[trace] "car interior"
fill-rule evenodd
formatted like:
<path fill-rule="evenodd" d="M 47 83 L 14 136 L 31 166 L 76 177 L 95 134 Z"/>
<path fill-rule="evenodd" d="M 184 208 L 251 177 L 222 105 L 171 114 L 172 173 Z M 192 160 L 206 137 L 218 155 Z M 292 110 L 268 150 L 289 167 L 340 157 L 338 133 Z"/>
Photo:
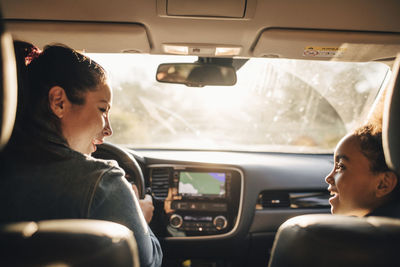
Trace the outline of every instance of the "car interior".
<path fill-rule="evenodd" d="M 49 1 L 3 0 L 0 5 L 6 34 L 2 33 L 1 52 L 2 65 L 1 146 L 5 145 L 11 133 L 16 110 L 17 87 L 13 64 L 12 39 L 30 42 L 42 49 L 48 44 L 62 43 L 83 53 L 102 65 L 109 73 L 114 95 L 111 117 L 113 135 L 93 153 L 93 157 L 116 160 L 129 181 L 137 185 L 140 197 L 151 193 L 155 209 L 150 226 L 162 245 L 164 266 L 334 266 L 379 266 L 386 257 L 385 266 L 396 266 L 396 252 L 399 247 L 400 221 L 387 218 L 356 218 L 330 215 L 329 193 L 324 178 L 332 170 L 334 149 L 338 141 L 366 121 L 387 89 L 383 119 L 383 140 L 386 162 L 399 175 L 399 61 L 395 59 L 400 50 L 400 2 L 393 0 L 350 1 L 282 0 L 117 0 Z M 18 264 L 22 266 L 49 264 L 60 261 L 72 266 L 139 266 L 135 242 L 131 233 L 121 226 L 117 244 L 107 228 L 120 226 L 105 221 L 62 221 L 23 222 L 2 226 L 0 233 L 0 247 L 10 249 L 1 251 L 4 262 L 11 263 L 13 257 L 26 259 Z M 32 250 L 32 254 L 17 254 L 31 249 L 25 242 L 31 236 L 41 240 L 31 241 L 30 246 L 41 244 L 55 249 Z M 89 263 L 85 256 L 106 246 L 109 252 Z M 338 252 L 337 261 L 331 259 Z"/>

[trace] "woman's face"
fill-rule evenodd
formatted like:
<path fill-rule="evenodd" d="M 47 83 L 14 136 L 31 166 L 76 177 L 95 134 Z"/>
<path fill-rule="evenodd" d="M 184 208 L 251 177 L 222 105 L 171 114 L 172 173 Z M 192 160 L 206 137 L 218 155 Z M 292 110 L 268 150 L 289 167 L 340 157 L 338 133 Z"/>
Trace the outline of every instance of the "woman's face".
<path fill-rule="evenodd" d="M 65 108 L 65 112 L 61 120 L 61 126 L 63 135 L 71 148 L 84 154 L 92 154 L 96 149 L 96 144 L 99 144 L 103 143 L 105 137 L 113 135 L 109 119 L 109 113 L 112 101 L 112 91 L 110 87 L 107 83 L 97 85 L 97 90 L 89 91 L 85 94 L 85 103 L 82 105 L 73 104 L 67 100 Z"/>
<path fill-rule="evenodd" d="M 334 167 L 330 174 L 324 179 L 329 185 L 328 189 L 333 196 L 329 200 L 332 214 L 338 214 L 360 216 L 364 216 L 371 212 L 376 206 L 378 201 L 376 197 L 375 192 L 379 182 L 378 176 L 371 172 L 369 160 L 363 155 L 360 149 L 358 138 L 353 135 L 348 135 L 341 140 L 338 144 L 334 156 Z"/>

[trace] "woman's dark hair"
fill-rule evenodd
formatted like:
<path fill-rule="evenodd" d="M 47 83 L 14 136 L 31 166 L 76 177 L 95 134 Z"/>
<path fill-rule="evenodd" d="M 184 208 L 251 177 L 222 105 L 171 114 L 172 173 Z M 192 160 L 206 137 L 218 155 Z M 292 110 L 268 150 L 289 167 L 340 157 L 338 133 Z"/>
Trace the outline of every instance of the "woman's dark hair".
<path fill-rule="evenodd" d="M 23 96 L 19 98 L 22 103 L 24 112 L 24 117 L 31 115 L 47 120 L 56 131 L 61 135 L 59 119 L 54 115 L 49 106 L 49 101 L 48 94 L 50 89 L 55 86 L 59 86 L 63 88 L 68 98 L 71 103 L 80 105 L 84 104 L 86 92 L 96 90 L 96 86 L 106 81 L 106 72 L 99 64 L 89 58 L 66 46 L 61 44 L 49 45 L 44 48 L 42 52 L 32 44 L 26 42 L 16 41 L 14 43 L 19 73 L 20 77 L 24 77 L 19 82 L 19 91 Z"/>
<path fill-rule="evenodd" d="M 382 132 L 381 127 L 376 126 L 373 124 L 367 124 L 355 130 L 354 136 L 358 138 L 361 151 L 365 157 L 369 160 L 370 164 L 370 170 L 374 173 L 379 173 L 383 172 L 390 171 L 387 165 L 385 160 L 382 142 Z"/>
<path fill-rule="evenodd" d="M 27 65 L 35 58 L 40 54 L 40 50 L 36 47 L 30 43 L 21 41 L 14 41 L 14 48 L 17 66 L 18 88 L 18 100 L 17 119 L 16 117 L 17 122 L 21 118 L 22 114 L 23 108 L 28 101 L 28 94 L 29 90 L 26 88 L 29 84 L 27 80 Z"/>

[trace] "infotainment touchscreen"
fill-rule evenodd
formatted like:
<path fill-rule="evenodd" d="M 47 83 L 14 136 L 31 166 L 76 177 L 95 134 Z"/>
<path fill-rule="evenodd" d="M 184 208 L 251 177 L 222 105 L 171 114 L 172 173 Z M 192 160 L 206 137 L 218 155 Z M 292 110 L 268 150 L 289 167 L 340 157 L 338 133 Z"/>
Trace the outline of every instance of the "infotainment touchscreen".
<path fill-rule="evenodd" d="M 179 178 L 179 182 L 178 193 L 183 196 L 194 196 L 225 197 L 226 190 L 225 192 L 226 175 L 225 173 L 205 172 L 180 172 Z"/>

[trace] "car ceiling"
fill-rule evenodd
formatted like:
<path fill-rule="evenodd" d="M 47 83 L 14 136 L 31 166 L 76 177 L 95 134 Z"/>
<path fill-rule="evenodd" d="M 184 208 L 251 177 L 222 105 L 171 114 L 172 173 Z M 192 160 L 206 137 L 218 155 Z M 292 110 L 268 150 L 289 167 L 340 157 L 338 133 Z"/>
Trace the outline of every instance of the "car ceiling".
<path fill-rule="evenodd" d="M 55 2 L 48 0 L 2 0 L 2 11 L 9 29 L 16 38 L 31 41 L 40 46 L 54 41 L 63 42 L 76 48 L 92 52 L 115 52 L 128 51 L 163 54 L 163 44 L 189 44 L 201 46 L 215 46 L 220 45 L 241 47 L 240 57 L 258 56 L 297 57 L 287 52 L 297 48 L 303 49 L 305 43 L 316 45 L 322 40 L 324 46 L 336 46 L 350 41 L 345 37 L 352 33 L 362 34 L 351 42 L 367 44 L 386 44 L 386 53 L 380 55 L 383 46 L 371 46 L 368 52 L 376 50 L 378 54 L 372 58 L 361 55 L 354 57 L 356 61 L 376 60 L 396 56 L 400 43 L 400 0 L 337 0 L 333 1 L 313 0 L 258 0 L 141 0 L 118 0 L 114 1 L 100 0 L 59 0 Z M 292 31 L 298 32 L 301 37 L 305 30 L 315 32 L 311 39 L 298 42 L 292 38 Z M 271 30 L 278 30 L 279 34 L 265 40 L 263 34 Z M 71 33 L 83 33 L 73 40 Z M 363 41 L 369 34 L 372 38 L 367 43 Z M 277 47 L 285 47 L 284 51 L 275 51 Z M 345 34 L 335 35 L 335 30 Z M 84 35 L 89 38 L 77 38 Z M 33 34 L 35 28 L 37 32 Z"/>

